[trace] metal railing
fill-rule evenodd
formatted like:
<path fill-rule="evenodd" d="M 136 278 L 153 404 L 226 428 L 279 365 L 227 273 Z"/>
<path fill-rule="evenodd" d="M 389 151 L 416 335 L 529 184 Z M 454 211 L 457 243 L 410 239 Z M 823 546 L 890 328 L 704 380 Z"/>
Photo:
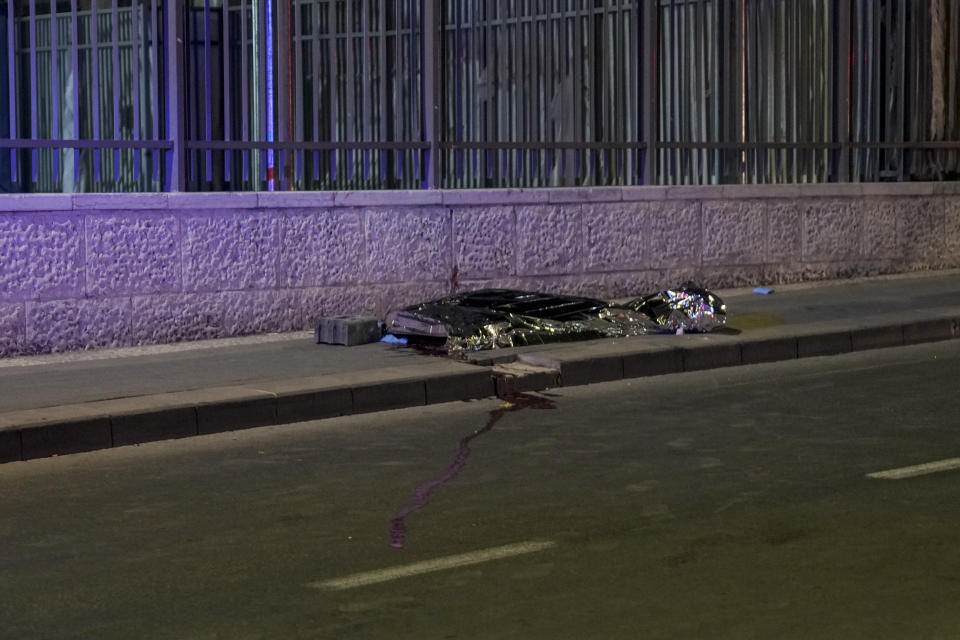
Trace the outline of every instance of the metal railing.
<path fill-rule="evenodd" d="M 284 0 L 0 0 L 0 191 L 88 191 L 460 188 L 668 184 L 771 183 L 954 179 L 960 175 L 960 0 Z"/>

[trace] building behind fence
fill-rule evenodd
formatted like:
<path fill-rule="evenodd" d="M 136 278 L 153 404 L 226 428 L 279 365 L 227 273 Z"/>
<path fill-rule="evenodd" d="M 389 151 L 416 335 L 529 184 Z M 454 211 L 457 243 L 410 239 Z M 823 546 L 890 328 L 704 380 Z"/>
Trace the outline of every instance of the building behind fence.
<path fill-rule="evenodd" d="M 272 167 L 278 190 L 326 190 L 938 180 L 957 178 L 960 152 L 960 0 L 192 0 L 37 0 L 0 2 L 0 192 L 33 192 L 265 190 Z"/>

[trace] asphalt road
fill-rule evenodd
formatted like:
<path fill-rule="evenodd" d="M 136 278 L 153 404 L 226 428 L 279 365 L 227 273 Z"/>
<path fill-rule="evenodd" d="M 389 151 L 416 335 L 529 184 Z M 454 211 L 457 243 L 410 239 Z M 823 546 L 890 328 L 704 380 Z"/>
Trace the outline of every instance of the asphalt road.
<path fill-rule="evenodd" d="M 953 342 L 573 388 L 516 399 L 510 406 L 490 399 L 211 436 L 0 466 L 0 638 L 98 638 L 241 639 L 254 638 L 778 638 L 960 638 L 960 468 L 897 479 L 868 478 L 869 473 L 960 457 L 960 342 Z"/>

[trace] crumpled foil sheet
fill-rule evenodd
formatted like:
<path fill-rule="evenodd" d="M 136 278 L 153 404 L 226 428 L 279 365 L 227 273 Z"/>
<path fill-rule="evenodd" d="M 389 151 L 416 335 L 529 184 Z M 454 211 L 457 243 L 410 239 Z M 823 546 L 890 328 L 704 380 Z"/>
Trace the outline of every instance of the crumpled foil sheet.
<path fill-rule="evenodd" d="M 502 289 L 479 290 L 391 311 L 386 318 L 385 329 L 388 333 L 424 342 L 443 343 L 448 353 L 453 354 L 490 349 L 586 339 L 633 336 L 651 333 L 706 332 L 724 324 L 726 320 L 725 306 L 718 296 L 689 282 L 680 287 L 642 296 L 621 306 L 595 299 Z"/>

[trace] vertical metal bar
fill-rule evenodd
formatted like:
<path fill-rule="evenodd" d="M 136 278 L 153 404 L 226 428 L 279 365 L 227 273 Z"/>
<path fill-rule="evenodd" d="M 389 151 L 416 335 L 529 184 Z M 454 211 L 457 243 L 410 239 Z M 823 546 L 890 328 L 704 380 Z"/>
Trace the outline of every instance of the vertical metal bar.
<path fill-rule="evenodd" d="M 273 30 L 273 9 L 272 0 L 266 0 L 265 11 L 266 16 L 265 43 L 265 57 L 264 61 L 266 72 L 266 138 L 268 143 L 274 142 L 274 63 Z M 267 191 L 275 191 L 275 173 L 274 150 L 271 146 L 267 151 L 266 171 L 267 175 Z"/>
<path fill-rule="evenodd" d="M 247 41 L 248 35 L 247 25 L 248 17 L 247 0 L 240 0 L 240 14 L 241 86 L 240 106 L 241 110 L 241 141 L 250 141 L 249 130 L 249 113 L 251 109 L 257 109 L 259 104 L 252 101 L 249 92 L 249 69 Z M 241 152 L 242 162 L 242 182 L 246 183 L 250 178 L 249 165 L 249 152 L 245 149 Z"/>
<path fill-rule="evenodd" d="M 441 9 L 438 0 L 424 0 L 422 48 L 424 85 L 423 94 L 424 129 L 425 141 L 429 143 L 429 149 L 424 186 L 429 189 L 437 188 L 438 181 L 438 164 L 440 149 L 440 137 L 438 63 L 440 57 L 438 53 L 438 40 L 439 30 L 442 26 L 440 22 Z"/>
<path fill-rule="evenodd" d="M 50 0 L 50 13 L 49 20 L 51 63 L 51 81 L 52 97 L 51 126 L 50 139 L 61 139 L 60 120 L 60 93 L 59 70 L 59 42 L 57 6 L 56 0 Z M 51 150 L 54 182 L 59 182 L 59 169 L 60 149 Z"/>
<path fill-rule="evenodd" d="M 120 129 L 120 104 L 122 92 L 120 87 L 119 22 L 119 9 L 117 0 L 112 0 L 111 22 L 112 66 L 113 124 L 113 137 L 115 141 L 121 138 Z M 120 178 L 120 149 L 114 149 L 113 159 L 114 183 L 118 182 Z"/>
<path fill-rule="evenodd" d="M 221 37 L 223 88 L 222 92 L 224 125 L 224 141 L 231 141 L 231 107 L 230 58 L 231 52 L 229 38 L 229 0 L 224 0 L 221 5 Z M 229 188 L 231 181 L 231 161 L 232 151 L 224 149 L 224 176 L 225 186 Z"/>
<path fill-rule="evenodd" d="M 155 140 L 160 140 L 160 122 L 157 107 L 160 100 L 160 42 L 157 22 L 160 15 L 156 0 L 150 0 L 150 37 L 153 48 L 153 63 L 150 68 L 150 91 L 151 99 L 148 106 L 151 124 L 150 139 Z M 153 180 L 157 182 L 160 178 L 160 151 L 155 149 L 151 155 L 153 167 Z"/>
<path fill-rule="evenodd" d="M 9 111 L 9 128 L 11 141 L 18 138 L 16 117 L 17 107 L 16 97 L 15 50 L 15 39 L 14 2 L 10 1 L 6 3 L 8 8 L 7 19 L 7 29 L 8 81 Z M 11 161 L 11 182 L 17 182 L 17 149 L 10 149 Z"/>
<path fill-rule="evenodd" d="M 312 61 L 311 69 L 313 81 L 312 90 L 313 122 L 312 121 L 313 137 L 314 142 L 319 141 L 320 113 L 320 99 L 322 95 L 321 61 L 320 46 L 321 20 L 320 5 L 314 2 L 311 6 L 311 16 L 313 24 L 312 31 Z M 319 181 L 320 175 L 320 155 L 318 150 L 313 152 L 313 182 Z M 386 3 L 381 1 L 381 9 L 385 8 Z"/>
<path fill-rule="evenodd" d="M 141 135 L 140 126 L 141 113 L 140 108 L 140 95 L 141 91 L 139 70 L 141 57 L 141 53 L 139 33 L 141 26 L 139 0 L 132 0 L 130 14 L 131 44 L 132 86 L 133 108 L 133 140 L 139 140 Z M 140 178 L 142 151 L 136 148 L 133 152 L 134 164 L 134 180 L 139 182 Z"/>
<path fill-rule="evenodd" d="M 377 3 L 379 8 L 378 76 L 379 80 L 379 117 L 377 139 L 383 141 L 387 141 L 388 120 L 387 115 L 388 109 L 386 88 L 388 79 L 387 66 L 387 16 L 386 7 L 387 3 L 381 0 Z M 383 182 L 387 177 L 387 162 L 388 152 L 383 151 L 379 153 L 380 163 L 380 178 Z M 382 186 L 386 185 L 381 182 Z"/>
<path fill-rule="evenodd" d="M 371 92 L 373 79 L 371 64 L 369 4 L 366 0 L 361 0 L 361 40 L 362 46 L 361 65 L 363 82 L 362 83 L 362 107 L 360 111 L 362 119 L 362 129 L 363 141 L 373 141 L 372 131 L 373 109 L 372 96 Z M 363 161 L 363 179 L 367 180 L 370 176 L 370 151 L 365 149 L 362 153 Z"/>
<path fill-rule="evenodd" d="M 329 121 L 330 128 L 328 140 L 335 141 L 339 139 L 337 134 L 339 118 L 338 101 L 339 62 L 337 52 L 336 8 L 334 0 L 330 0 L 328 4 L 328 42 L 329 54 L 328 69 L 330 102 Z M 337 180 L 338 154 L 337 150 L 331 150 L 330 154 L 331 162 L 331 180 Z"/>
<path fill-rule="evenodd" d="M 36 140 L 38 136 L 38 98 L 37 65 L 37 32 L 35 6 L 35 2 L 29 2 L 29 28 L 31 105 L 31 139 Z M 31 152 L 31 158 L 32 174 L 31 179 L 33 183 L 38 182 L 38 153 L 35 147 Z"/>
<path fill-rule="evenodd" d="M 839 182 L 849 182 L 850 147 L 849 130 L 850 100 L 850 80 L 849 76 L 850 50 L 850 0 L 836 0 L 837 13 L 836 64 L 835 71 L 838 84 L 835 103 L 837 128 L 836 133 L 836 141 L 842 145 L 840 151 L 838 160 L 839 164 L 836 175 Z"/>
<path fill-rule="evenodd" d="M 78 140 L 81 136 L 80 127 L 80 114 L 79 97 L 80 91 L 79 58 L 77 0 L 71 0 L 71 71 L 73 78 L 73 98 L 72 105 L 74 128 L 74 138 Z M 80 157 L 79 149 L 73 149 L 74 160 L 73 164 L 74 170 L 73 181 L 75 186 L 79 181 Z"/>
<path fill-rule="evenodd" d="M 212 103 L 212 72 L 211 39 L 210 0 L 204 0 L 203 17 L 203 29 L 204 39 L 203 43 L 204 77 L 204 138 L 206 142 L 212 141 L 213 110 Z M 205 154 L 205 177 L 207 183 L 212 182 L 212 150 L 208 149 Z"/>
<path fill-rule="evenodd" d="M 293 29 L 292 45 L 295 49 L 293 58 L 296 64 L 293 80 L 295 88 L 296 98 L 295 106 L 294 139 L 298 141 L 304 141 L 303 94 L 303 83 L 306 75 L 303 70 L 302 42 L 303 38 L 302 19 L 302 6 L 299 0 L 294 0 L 291 18 Z M 303 163 L 303 150 L 298 150 L 295 155 L 295 173 L 296 179 L 302 179 Z"/>
<path fill-rule="evenodd" d="M 186 184 L 186 159 L 184 147 L 184 111 L 183 96 L 181 92 L 183 73 L 183 39 L 181 3 L 175 2 L 165 2 L 164 7 L 166 22 L 166 93 L 167 97 L 166 112 L 166 136 L 173 141 L 173 147 L 168 156 L 168 190 L 173 191 L 182 191 Z"/>
<path fill-rule="evenodd" d="M 160 55 L 159 28 L 158 24 L 160 15 L 156 0 L 151 0 L 151 33 L 153 48 L 153 64 L 151 69 L 152 99 L 150 106 L 152 117 L 152 140 L 159 140 L 159 97 Z M 154 150 L 152 155 L 153 159 L 153 181 L 159 181 L 159 150 Z"/>

